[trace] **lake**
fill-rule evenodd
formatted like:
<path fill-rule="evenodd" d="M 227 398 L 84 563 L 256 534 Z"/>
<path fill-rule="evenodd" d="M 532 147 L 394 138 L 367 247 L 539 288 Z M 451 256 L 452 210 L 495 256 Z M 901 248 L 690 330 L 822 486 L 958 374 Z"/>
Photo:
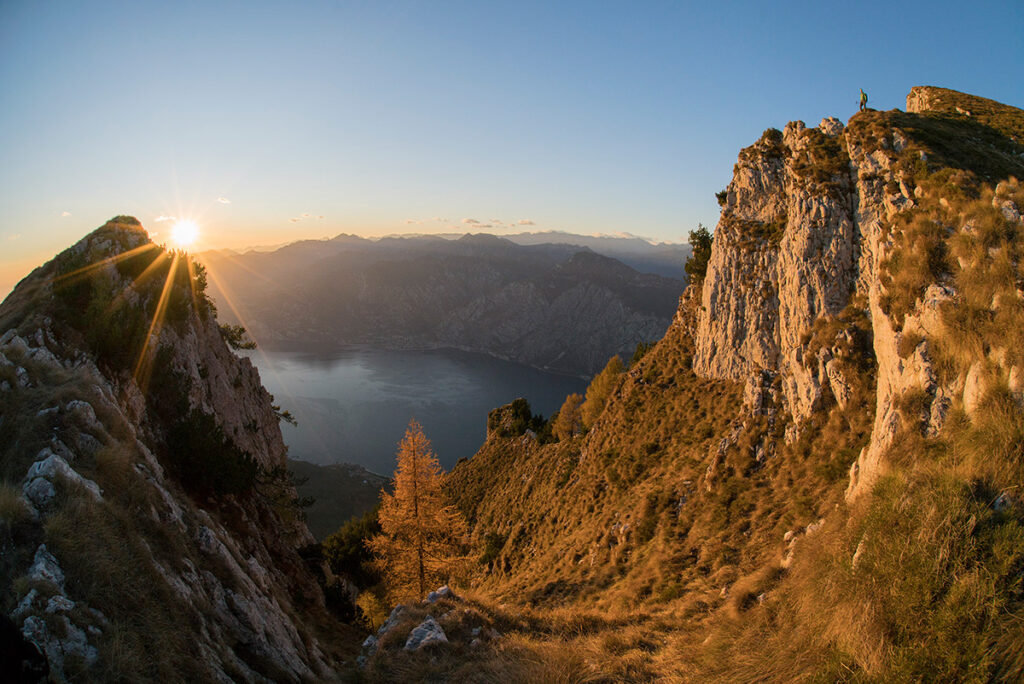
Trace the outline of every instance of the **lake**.
<path fill-rule="evenodd" d="M 473 353 L 452 350 L 396 351 L 356 349 L 331 352 L 257 351 L 245 353 L 259 369 L 262 382 L 275 397 L 275 403 L 293 414 L 299 426 L 280 423 L 290 458 L 321 464 L 344 462 L 362 465 L 372 472 L 390 476 L 394 470 L 396 448 L 411 418 L 420 422 L 444 469 L 450 470 L 459 458 L 472 456 L 485 440 L 487 412 L 522 396 L 529 401 L 533 412 L 550 416 L 571 392 L 584 393 L 588 382 Z"/>

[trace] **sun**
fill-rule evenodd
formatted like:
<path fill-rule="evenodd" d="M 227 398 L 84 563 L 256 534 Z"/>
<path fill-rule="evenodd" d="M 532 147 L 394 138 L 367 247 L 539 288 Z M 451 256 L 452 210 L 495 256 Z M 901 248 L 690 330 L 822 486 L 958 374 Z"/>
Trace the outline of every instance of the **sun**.
<path fill-rule="evenodd" d="M 171 241 L 178 249 L 186 249 L 195 243 L 199 235 L 199 227 L 194 221 L 188 220 L 180 220 L 174 224 L 171 230 Z"/>

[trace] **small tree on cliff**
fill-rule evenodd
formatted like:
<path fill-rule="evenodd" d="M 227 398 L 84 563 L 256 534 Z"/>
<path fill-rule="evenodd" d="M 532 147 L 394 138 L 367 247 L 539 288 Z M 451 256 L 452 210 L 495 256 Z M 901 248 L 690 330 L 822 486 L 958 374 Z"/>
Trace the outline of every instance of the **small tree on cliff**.
<path fill-rule="evenodd" d="M 705 226 L 698 224 L 698 229 L 689 232 L 689 243 L 694 251 L 684 266 L 690 283 L 701 280 L 705 277 L 710 257 L 713 238 L 711 234 Z"/>
<path fill-rule="evenodd" d="M 412 419 L 399 446 L 393 493 L 382 492 L 379 519 L 382 531 L 368 541 L 391 597 L 396 601 L 422 600 L 427 591 L 447 582 L 466 560 L 464 542 L 467 532 L 466 523 L 454 507 L 444 505 L 441 489 L 441 468 L 420 425 Z"/>

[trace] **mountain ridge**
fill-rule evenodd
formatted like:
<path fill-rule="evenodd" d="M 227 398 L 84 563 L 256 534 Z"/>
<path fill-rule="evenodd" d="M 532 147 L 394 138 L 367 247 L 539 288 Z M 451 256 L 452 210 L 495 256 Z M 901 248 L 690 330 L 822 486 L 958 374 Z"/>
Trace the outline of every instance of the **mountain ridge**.
<path fill-rule="evenodd" d="M 269 348 L 301 341 L 339 345 L 368 344 L 391 349 L 453 348 L 479 352 L 555 372 L 586 376 L 596 371 L 611 354 L 631 355 L 637 344 L 658 338 L 667 326 L 683 286 L 681 281 L 639 273 L 604 256 L 578 257 L 589 252 L 570 245 L 520 245 L 493 235 L 466 235 L 456 240 L 396 238 L 350 242 L 324 253 L 321 243 L 297 243 L 276 252 L 229 257 L 206 254 L 205 258 L 214 275 L 210 289 L 216 301 L 229 301 L 242 318 L 226 312 L 226 320 L 243 324 L 258 341 Z"/>

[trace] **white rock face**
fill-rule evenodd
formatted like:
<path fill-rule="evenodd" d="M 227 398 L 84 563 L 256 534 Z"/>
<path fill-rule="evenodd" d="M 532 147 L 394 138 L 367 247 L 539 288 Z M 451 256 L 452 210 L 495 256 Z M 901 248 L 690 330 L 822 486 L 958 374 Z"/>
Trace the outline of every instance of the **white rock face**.
<path fill-rule="evenodd" d="M 856 285 L 859 254 L 856 226 L 852 209 L 852 178 L 848 169 L 840 169 L 825 190 L 812 178 L 803 177 L 796 167 L 816 131 L 808 131 L 801 122 L 793 122 L 771 143 L 764 138 L 740 153 L 716 235 L 703 292 L 703 306 L 698 326 L 694 371 L 706 376 L 740 381 L 760 369 L 783 370 L 786 401 L 793 416 L 805 417 L 818 403 L 822 378 L 809 371 L 800 351 L 801 336 L 820 315 L 837 314 L 845 307 Z M 835 136 L 842 132 L 842 125 L 836 120 L 825 120 L 822 135 Z"/>
<path fill-rule="evenodd" d="M 809 355 L 803 342 L 816 318 L 840 313 L 856 294 L 866 297 L 877 366 L 876 412 L 871 441 L 852 468 L 848 499 L 871 487 L 880 472 L 882 456 L 902 423 L 896 404 L 906 392 L 923 391 L 928 398 L 925 432 L 937 434 L 954 400 L 962 391 L 965 407 L 970 414 L 987 390 L 982 366 L 973 369 L 965 385 L 939 387 L 926 340 L 903 359 L 898 353 L 901 335 L 915 335 L 925 339 L 941 327 L 940 307 L 957 295 L 948 286 L 932 285 L 899 329 L 882 309 L 884 290 L 878 275 L 892 244 L 886 228 L 896 214 L 913 206 L 918 193 L 896 169 L 897 154 L 909 143 L 898 129 L 879 144 L 871 143 L 833 119 L 825 119 L 818 129 L 807 129 L 800 121 L 789 124 L 783 133 L 768 134 L 740 153 L 715 235 L 696 334 L 695 372 L 707 377 L 742 381 L 766 369 L 780 376 L 784 405 L 799 427 L 830 393 L 844 409 L 852 396 L 850 380 L 827 348 Z M 908 111 L 928 109 L 929 91 L 915 89 L 908 98 Z M 1018 369 L 1013 390 L 1024 404 L 1024 382 Z M 747 403 L 756 409 L 759 405 L 752 393 Z M 810 160 L 815 172 L 806 172 Z"/>
<path fill-rule="evenodd" d="M 33 580 L 47 582 L 53 585 L 63 593 L 64 588 L 65 576 L 59 564 L 54 556 L 49 552 L 44 543 L 38 547 L 35 554 L 33 563 L 28 572 L 27 576 Z"/>

